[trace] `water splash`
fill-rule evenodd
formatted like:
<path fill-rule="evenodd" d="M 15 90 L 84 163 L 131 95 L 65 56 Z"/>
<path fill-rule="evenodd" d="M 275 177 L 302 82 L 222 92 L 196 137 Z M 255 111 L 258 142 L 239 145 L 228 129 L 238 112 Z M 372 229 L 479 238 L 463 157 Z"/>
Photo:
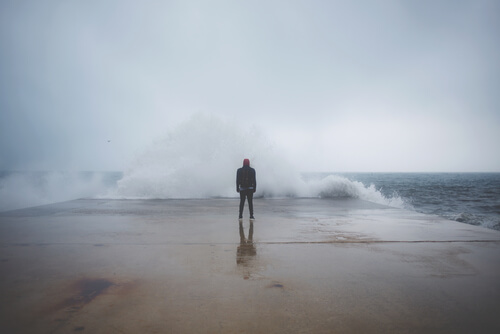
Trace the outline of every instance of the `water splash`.
<path fill-rule="evenodd" d="M 244 158 L 249 158 L 257 173 L 257 197 L 311 197 L 334 198 L 357 198 L 382 204 L 403 207 L 405 202 L 399 197 L 386 198 L 372 186 L 365 187 L 361 182 L 353 181 L 341 176 L 329 175 L 321 179 L 305 180 L 283 153 L 267 137 L 260 129 L 254 126 L 247 127 L 222 120 L 213 116 L 198 114 L 169 133 L 162 139 L 155 142 L 135 159 L 120 181 L 116 190 L 107 196 L 118 198 L 192 198 L 237 197 L 235 181 L 236 169 L 240 167 Z"/>

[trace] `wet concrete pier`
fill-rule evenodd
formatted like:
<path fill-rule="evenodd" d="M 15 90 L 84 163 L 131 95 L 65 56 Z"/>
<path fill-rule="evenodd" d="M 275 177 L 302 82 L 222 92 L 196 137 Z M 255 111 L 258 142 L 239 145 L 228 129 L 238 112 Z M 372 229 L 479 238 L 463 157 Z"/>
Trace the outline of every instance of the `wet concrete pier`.
<path fill-rule="evenodd" d="M 500 232 L 357 200 L 289 199 L 255 199 L 256 220 L 252 223 L 246 218 L 240 223 L 237 219 L 238 199 L 180 200 L 105 200 L 84 199 L 57 204 L 0 213 L 0 333 L 365 333 L 500 333 Z"/>

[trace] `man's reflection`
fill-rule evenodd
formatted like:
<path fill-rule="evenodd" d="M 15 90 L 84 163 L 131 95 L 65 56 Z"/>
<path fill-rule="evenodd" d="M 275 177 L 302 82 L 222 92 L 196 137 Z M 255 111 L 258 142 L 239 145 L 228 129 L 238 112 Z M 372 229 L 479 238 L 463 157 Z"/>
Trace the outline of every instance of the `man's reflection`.
<path fill-rule="evenodd" d="M 253 223 L 251 220 L 248 233 L 248 238 L 245 237 L 245 233 L 244 228 L 242 221 L 240 221 L 239 224 L 240 244 L 237 248 L 237 253 L 236 260 L 237 264 L 240 268 L 244 270 L 243 275 L 245 280 L 249 278 L 254 264 L 252 263 L 256 254 L 256 249 L 253 243 Z"/>

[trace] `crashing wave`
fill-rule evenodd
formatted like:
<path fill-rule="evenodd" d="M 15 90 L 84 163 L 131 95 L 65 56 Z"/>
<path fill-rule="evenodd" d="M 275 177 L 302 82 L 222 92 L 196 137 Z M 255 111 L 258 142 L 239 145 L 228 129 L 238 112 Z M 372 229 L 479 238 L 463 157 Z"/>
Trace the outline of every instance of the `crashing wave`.
<path fill-rule="evenodd" d="M 159 140 L 139 155 L 124 174 L 123 178 L 118 181 L 117 189 L 106 196 L 114 198 L 190 198 L 235 197 L 235 173 L 244 158 L 249 158 L 252 166 L 256 168 L 258 185 L 255 197 L 310 197 L 333 198 L 356 198 L 391 206 L 404 207 L 404 201 L 397 196 L 388 199 L 372 185 L 366 187 L 361 182 L 353 181 L 341 176 L 329 175 L 321 179 L 306 181 L 282 153 L 259 129 L 252 127 L 243 129 L 237 125 L 211 116 L 197 115 L 166 135 L 163 139 Z"/>

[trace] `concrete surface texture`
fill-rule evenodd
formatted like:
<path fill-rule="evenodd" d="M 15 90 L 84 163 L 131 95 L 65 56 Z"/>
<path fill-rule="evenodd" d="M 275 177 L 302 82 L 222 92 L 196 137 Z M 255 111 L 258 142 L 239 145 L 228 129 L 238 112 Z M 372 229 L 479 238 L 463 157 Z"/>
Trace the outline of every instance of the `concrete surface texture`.
<path fill-rule="evenodd" d="M 500 232 L 357 200 L 289 199 L 255 199 L 255 222 L 248 221 L 248 210 L 242 222 L 237 219 L 238 199 L 172 200 L 105 200 L 84 199 L 57 204 L 0 213 L 0 333 L 500 333 Z"/>

